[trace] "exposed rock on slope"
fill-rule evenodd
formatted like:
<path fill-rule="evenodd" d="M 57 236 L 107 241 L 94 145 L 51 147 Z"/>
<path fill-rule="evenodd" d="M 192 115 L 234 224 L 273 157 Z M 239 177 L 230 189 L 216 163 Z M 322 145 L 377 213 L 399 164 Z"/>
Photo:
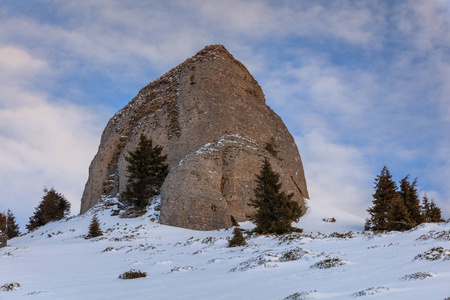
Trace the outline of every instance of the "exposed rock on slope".
<path fill-rule="evenodd" d="M 280 118 L 266 104 L 261 88 L 245 67 L 232 56 L 223 46 L 217 45 L 205 48 L 141 90 L 136 97 L 110 120 L 103 133 L 98 152 L 91 164 L 81 206 L 82 214 L 97 202 L 102 195 L 115 195 L 124 189 L 126 184 L 126 163 L 124 156 L 136 147 L 141 133 L 153 139 L 154 143 L 163 146 L 168 156 L 168 163 L 171 169 L 161 189 L 161 223 L 171 225 L 202 230 L 218 229 L 231 226 L 230 215 L 242 222 L 254 213 L 254 208 L 247 205 L 253 194 L 255 174 L 259 172 L 264 158 L 268 158 L 280 177 L 286 192 L 294 192 L 294 198 L 303 207 L 308 194 L 301 160 L 293 138 Z"/>

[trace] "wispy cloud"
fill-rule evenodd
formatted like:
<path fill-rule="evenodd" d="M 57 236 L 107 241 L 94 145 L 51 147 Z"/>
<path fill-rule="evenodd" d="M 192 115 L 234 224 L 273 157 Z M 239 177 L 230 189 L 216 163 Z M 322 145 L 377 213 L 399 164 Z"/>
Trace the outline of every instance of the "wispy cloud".
<path fill-rule="evenodd" d="M 0 90 L 2 96 L 0 100 L 0 165 L 0 185 L 2 204 L 0 209 L 12 208 L 22 224 L 27 216 L 31 216 L 33 209 L 39 203 L 42 192 L 44 186 L 54 186 L 58 191 L 62 192 L 73 202 L 75 212 L 79 209 L 80 188 L 87 179 L 87 171 L 86 167 L 94 154 L 99 138 L 98 116 L 94 112 L 92 108 L 81 107 L 67 102 L 58 102 L 50 101 L 45 93 L 37 89 L 36 82 L 40 82 L 49 72 L 48 62 L 32 57 L 26 50 L 12 46 L 0 47 Z"/>

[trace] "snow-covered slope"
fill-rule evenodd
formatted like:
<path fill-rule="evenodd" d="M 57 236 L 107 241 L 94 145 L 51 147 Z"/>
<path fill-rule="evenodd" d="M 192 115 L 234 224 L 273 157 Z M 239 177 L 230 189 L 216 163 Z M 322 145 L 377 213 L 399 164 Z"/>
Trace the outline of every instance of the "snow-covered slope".
<path fill-rule="evenodd" d="M 364 231 L 364 224 L 365 220 L 363 218 L 353 215 L 341 210 L 328 206 L 317 201 L 307 201 L 307 205 L 308 209 L 306 213 L 295 226 L 303 229 L 305 233 L 308 232 L 314 232 L 327 233 L 347 231 Z"/>
<path fill-rule="evenodd" d="M 22 288 L 8 292 L 0 292 L 0 299 L 225 299 L 342 299 L 367 296 L 371 299 L 444 299 L 450 296 L 450 224 L 427 224 L 409 232 L 377 235 L 356 232 L 348 233 L 347 229 L 362 229 L 363 220 L 331 208 L 317 212 L 315 206 L 298 224 L 306 229 L 304 234 L 294 234 L 283 236 L 252 236 L 245 247 L 227 248 L 227 238 L 231 236 L 231 229 L 205 232 L 189 230 L 160 225 L 156 222 L 157 214 L 153 209 L 145 216 L 133 219 L 121 219 L 116 216 L 110 216 L 110 209 L 102 210 L 98 207 L 97 211 L 103 229 L 106 233 L 103 237 L 87 240 L 83 237 L 87 232 L 93 211 L 67 220 L 49 224 L 29 234 L 9 241 L 10 246 L 0 249 L 0 285 L 15 282 L 20 284 Z M 117 276 L 131 269 L 147 272 L 147 277 L 130 280 L 121 280 Z M 246 229 L 253 227 L 249 221 L 240 225 Z M 322 218 L 335 218 L 337 222 L 324 222 Z"/>

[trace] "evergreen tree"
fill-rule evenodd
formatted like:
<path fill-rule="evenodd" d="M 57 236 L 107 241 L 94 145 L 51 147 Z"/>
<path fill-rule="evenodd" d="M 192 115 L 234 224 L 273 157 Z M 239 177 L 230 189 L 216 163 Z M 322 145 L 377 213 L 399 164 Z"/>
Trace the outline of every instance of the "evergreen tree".
<path fill-rule="evenodd" d="M 49 222 L 54 221 L 60 220 L 65 217 L 70 213 L 70 204 L 64 196 L 60 193 L 56 192 L 54 188 L 48 189 L 44 188 L 44 192 L 45 194 L 42 198 L 42 200 L 36 208 L 33 216 L 29 218 L 29 224 L 26 225 L 26 228 L 30 231 L 44 225 Z"/>
<path fill-rule="evenodd" d="M 0 236 L 3 235 L 7 236 L 6 235 L 6 222 L 7 218 L 6 220 L 6 214 L 0 212 Z"/>
<path fill-rule="evenodd" d="M 436 205 L 433 200 L 429 201 L 427 195 L 423 195 L 422 206 L 422 217 L 425 223 L 437 223 L 446 221 L 442 218 L 442 212 L 440 208 Z"/>
<path fill-rule="evenodd" d="M 89 227 L 88 238 L 92 238 L 97 237 L 103 235 L 97 215 L 94 215 L 92 219 L 91 220 Z"/>
<path fill-rule="evenodd" d="M 374 183 L 375 185 L 375 193 L 371 196 L 373 196 L 373 206 L 368 209 L 370 217 L 367 221 L 365 226 L 366 230 L 375 230 L 373 231 L 387 230 L 387 214 L 389 207 L 390 202 L 395 198 L 399 196 L 397 191 L 397 187 L 396 182 L 392 180 L 392 176 L 386 166 L 384 166 L 380 174 L 376 178 Z"/>
<path fill-rule="evenodd" d="M 233 231 L 233 236 L 231 240 L 229 240 L 228 247 L 246 246 L 246 241 L 239 227 L 235 227 Z"/>
<path fill-rule="evenodd" d="M 286 195 L 284 191 L 280 192 L 282 185 L 279 181 L 279 174 L 273 171 L 272 167 L 266 158 L 259 175 L 256 175 L 256 180 L 257 186 L 254 191 L 255 195 L 255 199 L 250 199 L 250 205 L 257 209 L 256 215 L 252 218 L 256 225 L 255 231 L 263 234 L 274 233 L 281 234 L 293 231 L 291 224 L 294 221 L 298 221 L 302 213 L 298 203 L 292 200 L 293 196 L 293 193 Z"/>
<path fill-rule="evenodd" d="M 390 202 L 388 210 L 386 216 L 386 230 L 404 231 L 412 228 L 412 222 L 410 216 L 406 207 L 403 201 L 399 198 L 393 198 Z"/>
<path fill-rule="evenodd" d="M 422 212 L 423 222 L 428 223 L 432 223 L 443 222 L 446 221 L 442 218 L 441 213 L 441 209 L 435 204 L 433 200 L 429 201 L 428 197 L 424 194 L 422 205 Z"/>
<path fill-rule="evenodd" d="M 16 221 L 15 217 L 10 209 L 8 209 L 6 217 L 6 234 L 9 240 L 20 235 L 19 226 L 16 222 Z"/>
<path fill-rule="evenodd" d="M 135 151 L 128 152 L 128 156 L 125 158 L 128 163 L 127 169 L 128 175 L 128 182 L 125 191 L 122 192 L 120 196 L 120 202 L 126 207 L 145 208 L 149 203 L 150 197 L 159 194 L 159 190 L 163 183 L 168 173 L 168 166 L 165 162 L 167 158 L 167 155 L 162 155 L 163 148 L 160 146 L 153 147 L 152 139 L 148 139 L 142 134 L 141 134 L 139 143 Z"/>
<path fill-rule="evenodd" d="M 442 217 L 441 213 L 442 213 L 440 208 L 437 206 L 433 200 L 431 200 L 429 214 L 429 221 L 433 223 L 445 222 L 443 221 L 445 221 Z"/>
<path fill-rule="evenodd" d="M 430 203 L 428 198 L 426 194 L 423 197 L 422 201 L 422 205 L 421 210 L 423 222 L 428 223 L 429 223 L 429 219 L 428 217 L 430 209 Z"/>
<path fill-rule="evenodd" d="M 420 204 L 420 200 L 416 186 L 417 184 L 417 178 L 411 183 L 408 181 L 409 175 L 400 181 L 400 190 L 399 195 L 403 202 L 409 214 L 411 222 L 412 228 L 422 223 L 423 221 Z"/>

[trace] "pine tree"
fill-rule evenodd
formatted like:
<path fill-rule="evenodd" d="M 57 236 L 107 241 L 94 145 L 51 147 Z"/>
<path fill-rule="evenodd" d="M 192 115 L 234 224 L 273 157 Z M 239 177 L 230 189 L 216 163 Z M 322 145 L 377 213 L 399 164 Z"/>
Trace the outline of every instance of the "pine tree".
<path fill-rule="evenodd" d="M 4 235 L 5 237 L 7 236 L 6 231 L 6 222 L 7 224 L 6 214 L 0 212 L 0 240 Z"/>
<path fill-rule="evenodd" d="M 426 194 L 423 198 L 422 211 L 422 217 L 425 223 L 434 223 L 443 222 L 446 221 L 442 218 L 441 213 L 441 209 L 435 204 L 433 200 L 429 201 L 429 200 Z"/>
<path fill-rule="evenodd" d="M 88 238 L 92 238 L 97 237 L 103 235 L 97 215 L 94 215 L 92 219 L 91 220 L 89 227 Z"/>
<path fill-rule="evenodd" d="M 404 231 L 412 228 L 412 222 L 410 216 L 406 207 L 403 201 L 399 198 L 395 198 L 390 201 L 388 210 L 386 216 L 386 230 Z"/>
<path fill-rule="evenodd" d="M 423 222 L 427 223 L 431 222 L 429 220 L 430 204 L 429 200 L 426 194 L 423 197 L 422 201 L 422 205 L 421 210 Z"/>
<path fill-rule="evenodd" d="M 145 208 L 149 203 L 150 197 L 159 194 L 159 191 L 168 173 L 168 166 L 165 162 L 167 158 L 167 155 L 162 155 L 163 148 L 160 146 L 153 147 L 152 139 L 147 139 L 142 133 L 136 150 L 128 152 L 128 156 L 125 158 L 128 163 L 127 169 L 128 175 L 128 182 L 125 191 L 122 192 L 120 196 L 120 202 L 126 207 Z"/>
<path fill-rule="evenodd" d="M 19 226 L 16 222 L 16 221 L 15 217 L 10 209 L 8 209 L 6 217 L 6 232 L 8 239 L 11 239 L 20 235 Z"/>
<path fill-rule="evenodd" d="M 399 195 L 403 202 L 409 214 L 411 222 L 412 228 L 422 223 L 423 219 L 421 211 L 419 195 L 416 187 L 417 183 L 417 178 L 411 183 L 408 181 L 409 175 L 400 181 L 400 190 Z"/>
<path fill-rule="evenodd" d="M 56 192 L 54 188 L 48 189 L 44 188 L 44 192 L 45 194 L 42 198 L 42 200 L 36 208 L 33 216 L 29 218 L 29 224 L 26 225 L 26 228 L 30 231 L 44 225 L 49 222 L 54 221 L 60 220 L 65 217 L 70 213 L 70 204 L 64 196 L 60 193 Z"/>
<path fill-rule="evenodd" d="M 395 198 L 399 196 L 397 191 L 397 187 L 396 182 L 392 180 L 392 176 L 386 166 L 384 166 L 380 174 L 376 178 L 374 183 L 375 185 L 375 193 L 371 196 L 373 196 L 373 206 L 368 209 L 370 217 L 367 221 L 365 226 L 366 230 L 372 230 L 376 231 L 387 230 L 387 214 L 389 207 L 390 202 Z"/>
<path fill-rule="evenodd" d="M 228 247 L 246 246 L 246 241 L 244 237 L 240 228 L 239 227 L 235 227 L 233 231 L 233 235 L 232 239 L 229 240 Z"/>
<path fill-rule="evenodd" d="M 437 206 L 433 200 L 431 200 L 429 212 L 429 218 L 430 222 L 435 223 L 443 222 L 445 221 L 442 217 L 441 213 L 442 213 L 440 208 Z"/>
<path fill-rule="evenodd" d="M 256 180 L 257 186 L 254 191 L 255 195 L 255 199 L 250 199 L 250 205 L 257 209 L 256 215 L 252 218 L 256 225 L 255 231 L 262 234 L 274 233 L 281 234 L 293 231 L 294 228 L 290 225 L 293 221 L 297 222 L 302 213 L 302 211 L 297 202 L 292 200 L 293 196 L 293 193 L 286 195 L 284 191 L 280 192 L 282 185 L 279 181 L 279 174 L 273 171 L 272 167 L 267 159 L 265 159 L 259 175 L 256 175 Z"/>

